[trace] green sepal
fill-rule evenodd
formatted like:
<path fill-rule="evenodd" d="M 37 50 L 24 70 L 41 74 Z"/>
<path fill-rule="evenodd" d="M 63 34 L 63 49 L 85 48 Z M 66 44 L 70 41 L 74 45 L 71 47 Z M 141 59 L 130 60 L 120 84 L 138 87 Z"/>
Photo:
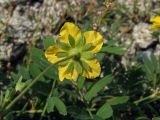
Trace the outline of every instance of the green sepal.
<path fill-rule="evenodd" d="M 75 40 L 70 34 L 68 37 L 70 45 L 72 46 L 70 47 L 75 47 Z"/>
<path fill-rule="evenodd" d="M 81 34 L 77 42 L 76 41 L 76 46 L 79 47 L 83 46 L 85 44 L 85 40 L 82 34 Z"/>
<path fill-rule="evenodd" d="M 70 58 L 69 60 L 65 60 L 65 61 L 59 63 L 58 65 L 63 66 L 67 65 L 70 61 Z"/>
<path fill-rule="evenodd" d="M 70 49 L 71 47 L 67 44 L 63 42 L 59 42 L 57 43 L 64 51 L 65 49 L 65 51 Z"/>
<path fill-rule="evenodd" d="M 89 52 L 83 52 L 81 55 L 81 57 L 86 59 L 89 60 L 94 58 L 95 57 L 93 53 Z"/>
<path fill-rule="evenodd" d="M 85 51 L 87 51 L 93 49 L 92 43 L 89 43 L 85 45 L 82 50 Z"/>
<path fill-rule="evenodd" d="M 66 52 L 59 52 L 55 55 L 60 58 L 63 57 L 67 57 L 68 55 L 68 53 Z"/>
<path fill-rule="evenodd" d="M 83 60 L 81 62 L 82 66 L 86 71 L 90 71 L 91 72 L 92 71 L 89 65 Z"/>
<path fill-rule="evenodd" d="M 73 62 L 71 62 L 68 67 L 67 69 L 67 73 L 72 73 L 74 69 L 74 65 Z"/>
<path fill-rule="evenodd" d="M 79 89 L 82 89 L 85 83 L 85 77 L 80 75 L 79 75 L 77 81 L 77 85 Z"/>
<path fill-rule="evenodd" d="M 76 70 L 78 73 L 79 74 L 83 73 L 82 72 L 82 67 L 79 62 L 75 61 L 74 64 L 74 66 Z"/>

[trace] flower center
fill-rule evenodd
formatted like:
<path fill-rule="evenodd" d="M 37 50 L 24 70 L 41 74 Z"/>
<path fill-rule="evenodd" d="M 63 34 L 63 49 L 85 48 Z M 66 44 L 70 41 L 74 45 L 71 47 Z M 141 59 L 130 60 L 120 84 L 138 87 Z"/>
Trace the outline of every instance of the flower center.
<path fill-rule="evenodd" d="M 79 52 L 78 54 L 77 54 L 72 58 L 76 61 L 80 61 L 80 58 L 81 56 Z"/>
<path fill-rule="evenodd" d="M 75 61 L 79 61 L 81 56 L 80 51 L 81 53 L 81 50 L 77 48 L 74 48 L 70 50 L 69 53 L 70 56 L 73 56 L 73 58 Z"/>

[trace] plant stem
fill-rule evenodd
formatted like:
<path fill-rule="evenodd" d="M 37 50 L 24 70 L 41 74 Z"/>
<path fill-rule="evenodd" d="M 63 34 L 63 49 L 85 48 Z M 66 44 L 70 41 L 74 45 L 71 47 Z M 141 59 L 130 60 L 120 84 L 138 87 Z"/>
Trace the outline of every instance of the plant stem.
<path fill-rule="evenodd" d="M 51 90 L 48 96 L 47 100 L 50 98 L 52 96 L 53 92 L 55 86 L 56 80 L 54 80 L 52 86 Z M 46 111 L 48 104 L 48 103 L 46 100 L 46 103 L 41 114 L 41 119 L 43 117 Z"/>
<path fill-rule="evenodd" d="M 16 98 L 12 100 L 14 101 L 12 101 L 6 106 L 5 111 L 8 111 L 21 97 L 35 84 L 41 77 L 42 76 L 51 68 L 54 66 L 52 65 L 58 64 L 59 64 L 59 63 L 71 58 L 73 56 L 69 56 L 69 57 L 63 59 L 53 64 L 52 64 L 49 66 L 35 78 L 22 92 L 16 97 L 14 97 Z"/>
<path fill-rule="evenodd" d="M 92 113 L 90 109 L 87 109 L 88 112 L 91 118 L 92 120 L 93 118 L 93 117 Z"/>
<path fill-rule="evenodd" d="M 154 93 L 150 95 L 141 99 L 135 101 L 134 103 L 137 105 L 142 102 L 147 100 L 152 99 L 155 97 L 156 97 L 156 93 Z"/>
<path fill-rule="evenodd" d="M 24 114 L 25 113 L 29 113 L 33 114 L 38 113 L 42 113 L 42 112 L 41 108 L 40 110 L 31 110 L 23 111 Z M 14 111 L 14 113 L 21 113 L 22 111 Z"/>
<path fill-rule="evenodd" d="M 93 119 L 93 115 L 91 109 L 88 104 L 84 97 L 83 93 L 82 93 L 81 89 L 78 88 L 77 84 L 74 83 L 73 85 L 75 85 L 75 87 L 83 102 L 87 108 L 86 109 L 86 110 L 89 114 L 91 118 L 92 119 Z"/>
<path fill-rule="evenodd" d="M 157 80 L 156 76 L 157 78 L 156 74 L 153 74 L 153 88 L 156 89 Z"/>
<path fill-rule="evenodd" d="M 35 78 L 23 91 L 10 103 L 7 105 L 5 110 L 9 110 L 22 96 L 36 83 L 42 75 L 44 75 L 52 66 L 53 68 L 53 64 L 48 67 Z"/>

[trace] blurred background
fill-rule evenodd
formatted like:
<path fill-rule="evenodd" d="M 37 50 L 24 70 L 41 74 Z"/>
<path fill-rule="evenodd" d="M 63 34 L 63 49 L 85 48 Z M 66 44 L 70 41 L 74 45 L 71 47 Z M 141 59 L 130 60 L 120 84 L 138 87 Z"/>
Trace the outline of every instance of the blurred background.
<path fill-rule="evenodd" d="M 160 45 L 157 39 L 152 35 L 152 31 L 149 30 L 150 26 L 149 19 L 157 14 L 160 14 L 160 0 L 117 0 L 113 1 L 105 0 L 107 1 L 101 0 L 0 0 L 0 63 L 1 67 L 6 68 L 18 63 L 24 56 L 31 46 L 35 46 L 42 42 L 45 36 L 49 35 L 54 36 L 58 35 L 59 30 L 62 25 L 67 21 L 75 22 L 81 26 L 82 28 L 87 25 L 89 29 L 98 29 L 104 36 L 108 35 L 114 38 L 118 38 L 118 43 L 122 44 L 129 52 L 129 54 L 134 54 L 136 48 L 145 49 L 146 53 L 151 51 L 149 46 L 153 45 L 154 50 L 154 54 L 159 54 Z M 111 29 L 116 29 L 116 34 L 112 35 Z M 114 28 L 115 25 L 118 28 Z"/>
<path fill-rule="evenodd" d="M 43 43 L 45 36 L 52 36 L 53 38 L 57 38 L 61 27 L 66 21 L 69 21 L 75 23 L 84 30 L 95 30 L 100 32 L 104 36 L 106 45 L 110 41 L 114 41 L 116 46 L 121 46 L 125 51 L 125 53 L 118 61 L 127 69 L 135 65 L 136 63 L 135 56 L 138 55 L 143 58 L 152 54 L 156 56 L 160 56 L 160 37 L 158 32 L 154 32 L 149 28 L 151 27 L 150 18 L 160 15 L 160 0 L 0 0 L 0 89 L 6 89 L 5 85 L 9 83 L 11 79 L 10 72 L 15 70 L 18 65 L 28 64 L 31 62 L 29 58 L 30 49 L 33 47 L 37 47 L 44 50 Z"/>

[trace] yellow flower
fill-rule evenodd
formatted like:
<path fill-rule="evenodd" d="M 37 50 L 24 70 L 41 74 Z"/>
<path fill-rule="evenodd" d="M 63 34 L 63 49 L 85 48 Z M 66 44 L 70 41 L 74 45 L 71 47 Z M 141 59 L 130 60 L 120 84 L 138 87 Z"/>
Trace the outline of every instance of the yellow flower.
<path fill-rule="evenodd" d="M 69 22 L 66 22 L 63 26 L 60 31 L 60 36 L 58 40 L 56 45 L 53 45 L 46 49 L 48 50 L 45 51 L 45 55 L 49 62 L 54 63 L 61 60 L 71 56 L 71 58 L 64 61 L 58 64 L 59 78 L 62 82 L 64 79 L 64 78 L 72 80 L 77 80 L 78 75 L 81 75 L 90 79 L 92 79 L 97 77 L 100 75 L 101 69 L 99 62 L 95 59 L 95 55 L 101 48 L 103 44 L 103 39 L 102 35 L 98 32 L 94 31 L 89 31 L 82 33 L 78 27 L 74 24 Z"/>
<path fill-rule="evenodd" d="M 151 29 L 155 29 L 159 28 L 160 30 L 160 16 L 156 16 L 156 17 L 150 19 L 150 23 L 151 21 L 153 23 L 151 27 Z"/>

